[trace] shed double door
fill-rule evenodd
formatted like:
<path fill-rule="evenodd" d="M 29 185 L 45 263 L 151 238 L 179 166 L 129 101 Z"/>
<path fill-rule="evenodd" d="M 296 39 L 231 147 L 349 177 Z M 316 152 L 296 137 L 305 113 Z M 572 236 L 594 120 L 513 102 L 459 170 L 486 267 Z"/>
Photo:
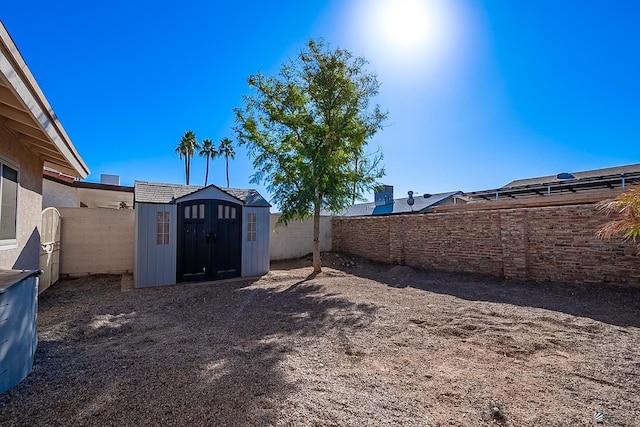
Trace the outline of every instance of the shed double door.
<path fill-rule="evenodd" d="M 223 201 L 211 200 L 200 200 L 179 203 L 177 282 L 192 281 L 215 280 L 241 276 L 241 205 Z"/>

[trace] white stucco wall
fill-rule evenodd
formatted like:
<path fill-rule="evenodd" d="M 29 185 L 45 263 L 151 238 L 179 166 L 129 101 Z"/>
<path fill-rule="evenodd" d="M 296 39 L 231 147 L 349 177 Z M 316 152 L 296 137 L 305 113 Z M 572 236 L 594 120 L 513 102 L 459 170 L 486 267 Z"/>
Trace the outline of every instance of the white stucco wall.
<path fill-rule="evenodd" d="M 275 213 L 270 216 L 270 228 L 272 232 L 270 239 L 270 256 L 271 260 L 279 260 L 297 258 L 308 254 L 312 252 L 313 240 L 313 219 L 309 218 L 304 221 L 292 221 L 285 227 L 276 227 L 276 223 L 282 214 Z M 331 251 L 331 234 L 332 228 L 330 216 L 322 216 L 320 219 L 320 251 Z"/>

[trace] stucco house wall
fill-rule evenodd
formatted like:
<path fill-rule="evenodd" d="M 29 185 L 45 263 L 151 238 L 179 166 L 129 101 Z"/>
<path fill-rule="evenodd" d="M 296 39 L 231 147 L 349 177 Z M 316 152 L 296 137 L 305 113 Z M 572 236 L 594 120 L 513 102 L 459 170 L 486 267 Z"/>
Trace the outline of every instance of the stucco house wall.
<path fill-rule="evenodd" d="M 18 197 L 17 236 L 16 243 L 0 245 L 0 268 L 4 269 L 33 270 L 39 268 L 40 235 L 40 228 L 42 205 L 42 177 L 43 161 L 18 140 L 12 132 L 0 124 L 0 161 L 18 170 Z"/>
<path fill-rule="evenodd" d="M 0 209 L 0 222 L 3 240 L 0 241 L 0 271 L 2 278 L 0 297 L 1 324 L 0 331 L 0 393 L 18 384 L 31 371 L 37 344 L 37 299 L 39 267 L 43 166 L 48 166 L 71 174 L 76 177 L 86 177 L 89 171 L 77 152 L 27 66 L 18 49 L 0 20 L 0 123 L 0 161 L 2 165 L 2 175 L 0 179 L 0 195 L 3 199 Z"/>
<path fill-rule="evenodd" d="M 43 179 L 42 208 L 53 207 L 80 207 L 80 201 L 77 189 L 48 179 Z"/>

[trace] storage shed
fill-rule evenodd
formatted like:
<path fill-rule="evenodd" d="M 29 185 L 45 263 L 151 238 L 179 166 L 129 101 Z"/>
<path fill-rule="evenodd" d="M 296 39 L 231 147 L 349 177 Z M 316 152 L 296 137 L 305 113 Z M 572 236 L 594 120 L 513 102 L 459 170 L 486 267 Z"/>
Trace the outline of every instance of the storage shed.
<path fill-rule="evenodd" d="M 172 284 L 189 281 L 205 281 L 265 274 L 269 271 L 270 204 L 254 189 L 221 188 L 214 185 L 204 187 L 136 181 L 134 187 L 135 217 L 135 253 L 134 276 L 135 287 L 142 287 Z"/>

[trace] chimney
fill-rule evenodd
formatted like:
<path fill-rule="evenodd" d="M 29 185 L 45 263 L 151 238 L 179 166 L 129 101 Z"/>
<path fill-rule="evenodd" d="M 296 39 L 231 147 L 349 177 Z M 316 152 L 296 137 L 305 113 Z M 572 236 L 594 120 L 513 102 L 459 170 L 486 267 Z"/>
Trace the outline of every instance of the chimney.
<path fill-rule="evenodd" d="M 381 185 L 375 189 L 374 194 L 375 207 L 384 206 L 393 203 L 393 186 L 389 185 Z"/>
<path fill-rule="evenodd" d="M 100 179 L 100 183 L 103 184 L 114 185 L 119 186 L 120 184 L 120 179 L 119 175 L 101 174 Z"/>

